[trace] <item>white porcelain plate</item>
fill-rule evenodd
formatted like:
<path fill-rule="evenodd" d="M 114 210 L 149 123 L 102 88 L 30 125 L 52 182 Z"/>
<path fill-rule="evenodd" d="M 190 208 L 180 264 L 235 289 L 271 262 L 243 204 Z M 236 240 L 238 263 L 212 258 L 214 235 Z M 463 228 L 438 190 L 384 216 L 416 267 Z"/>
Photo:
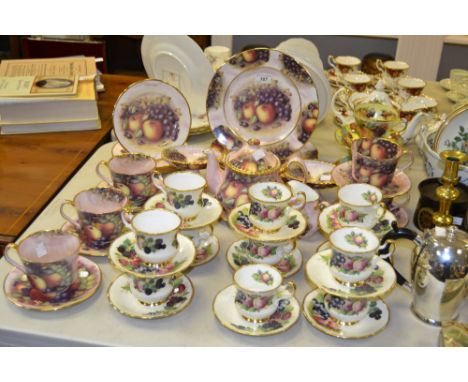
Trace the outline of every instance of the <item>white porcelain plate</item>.
<path fill-rule="evenodd" d="M 297 300 L 293 297 L 280 300 L 279 306 L 277 310 L 268 320 L 258 323 L 248 321 L 241 316 L 235 305 L 235 298 L 237 291 L 236 285 L 230 285 L 217 294 L 213 302 L 213 311 L 216 317 L 221 324 L 228 329 L 240 334 L 252 336 L 266 336 L 281 333 L 287 330 L 295 324 L 299 318 L 300 312 L 300 306 Z"/>
<path fill-rule="evenodd" d="M 202 198 L 204 205 L 202 212 L 194 219 L 190 221 L 183 222 L 180 229 L 192 229 L 204 227 L 211 224 L 215 223 L 220 217 L 222 213 L 222 207 L 218 200 L 209 194 L 203 193 Z M 161 208 L 168 208 L 168 204 L 165 198 L 164 194 L 160 193 L 150 198 L 145 204 L 144 209 Z"/>
<path fill-rule="evenodd" d="M 329 264 L 332 254 L 331 249 L 326 249 L 315 254 L 307 261 L 305 268 L 305 272 L 307 279 L 319 288 L 328 293 L 336 295 L 345 298 L 359 298 L 376 299 L 386 294 L 394 288 L 396 281 L 396 276 L 392 266 L 382 259 L 377 259 L 376 267 L 374 271 L 368 279 L 358 285 L 346 285 L 336 280 L 332 275 Z"/>
<path fill-rule="evenodd" d="M 187 276 L 181 275 L 177 276 L 173 282 L 175 287 L 166 301 L 158 305 L 145 305 L 138 301 L 136 297 L 130 291 L 130 280 L 129 276 L 125 274 L 120 274 L 110 285 L 108 289 L 108 299 L 113 308 L 122 314 L 133 318 L 148 319 L 154 319 L 163 318 L 177 314 L 188 306 L 193 299 L 194 291 L 191 281 Z"/>
<path fill-rule="evenodd" d="M 434 143 L 434 151 L 439 154 L 445 150 L 458 150 L 468 154 L 468 104 L 457 109 L 447 117 L 446 121 L 442 125 L 437 132 Z"/>
<path fill-rule="evenodd" d="M 114 132 L 118 141 L 128 152 L 145 154 L 156 157 L 163 148 L 182 145 L 187 140 L 191 124 L 190 108 L 185 98 L 179 90 L 164 82 L 157 80 L 144 80 L 133 84 L 121 93 L 114 106 L 113 115 Z"/>
<path fill-rule="evenodd" d="M 286 255 L 277 263 L 273 265 L 276 268 L 281 272 L 283 277 L 291 277 L 299 271 L 303 262 L 303 256 L 297 245 L 292 252 Z M 226 257 L 228 263 L 233 270 L 237 270 L 240 266 L 247 265 L 252 263 L 246 252 L 248 250 L 242 245 L 248 241 L 246 240 L 240 240 L 231 244 L 227 250 Z"/>
<path fill-rule="evenodd" d="M 317 92 L 312 79 L 308 72 L 290 56 L 275 50 L 265 49 L 251 49 L 234 56 L 225 64 L 218 69 L 210 84 L 206 104 L 211 128 L 218 142 L 230 149 L 238 139 L 244 142 L 254 139 L 280 156 L 300 149 L 307 141 L 316 126 L 319 110 Z"/>
<path fill-rule="evenodd" d="M 326 294 L 323 291 L 316 289 L 305 296 L 303 304 L 303 313 L 308 322 L 318 330 L 328 335 L 339 338 L 348 339 L 359 339 L 371 337 L 381 332 L 387 325 L 389 321 L 389 311 L 387 306 L 382 300 L 370 301 L 370 313 L 363 319 L 351 326 L 341 325 L 331 318 L 323 301 Z"/>
<path fill-rule="evenodd" d="M 179 89 L 184 94 L 188 101 L 192 114 L 192 129 L 196 130 L 208 125 L 208 120 L 206 114 L 205 101 L 209 83 L 213 75 L 213 70 L 211 65 L 198 44 L 189 37 L 184 35 L 174 36 L 152 36 L 143 36 L 141 51 L 143 64 L 149 77 L 165 81 Z"/>
<path fill-rule="evenodd" d="M 167 277 L 174 274 L 182 272 L 186 269 L 191 266 L 195 258 L 195 248 L 191 240 L 179 233 L 177 237 L 179 244 L 179 249 L 175 256 L 167 262 L 160 264 L 144 263 L 136 254 L 135 248 L 136 242 L 136 238 L 134 232 L 128 232 L 117 238 L 111 245 L 109 249 L 109 260 L 118 270 L 142 278 Z"/>

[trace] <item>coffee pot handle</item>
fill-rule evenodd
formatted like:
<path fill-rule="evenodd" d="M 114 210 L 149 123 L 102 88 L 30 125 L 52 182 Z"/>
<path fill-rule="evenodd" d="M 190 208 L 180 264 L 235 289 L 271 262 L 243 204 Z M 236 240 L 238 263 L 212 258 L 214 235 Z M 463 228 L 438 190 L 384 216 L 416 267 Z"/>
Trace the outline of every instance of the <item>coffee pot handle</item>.
<path fill-rule="evenodd" d="M 4 256 L 5 260 L 15 267 L 19 269 L 26 274 L 28 273 L 24 266 L 16 261 L 10 256 L 9 251 L 13 250 L 18 253 L 18 245 L 14 243 L 11 243 L 7 244 L 4 250 Z"/>
<path fill-rule="evenodd" d="M 398 227 L 397 222 L 393 220 L 392 225 L 392 230 L 383 236 L 380 242 L 381 246 L 378 251 L 379 256 L 384 259 L 388 262 L 393 266 L 390 260 L 390 247 L 396 240 L 401 239 L 407 239 L 415 242 L 418 236 L 415 232 L 411 230 L 406 228 Z M 404 277 L 393 267 L 395 271 L 397 277 L 397 281 L 399 285 L 404 285 L 411 288 L 411 283 Z"/>

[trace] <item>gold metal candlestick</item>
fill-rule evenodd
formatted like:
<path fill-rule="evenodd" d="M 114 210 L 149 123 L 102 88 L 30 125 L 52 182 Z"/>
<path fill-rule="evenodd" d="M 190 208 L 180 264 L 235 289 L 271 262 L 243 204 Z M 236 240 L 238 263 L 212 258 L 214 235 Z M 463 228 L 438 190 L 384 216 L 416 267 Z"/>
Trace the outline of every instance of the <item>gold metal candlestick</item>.
<path fill-rule="evenodd" d="M 462 163 L 468 160 L 468 156 L 463 152 L 455 150 L 446 150 L 441 153 L 440 156 L 445 162 L 444 172 L 441 178 L 443 184 L 436 189 L 436 194 L 439 199 L 440 204 L 439 207 L 439 211 L 433 214 L 433 221 L 436 226 L 445 227 L 452 225 L 452 217 L 450 213 L 451 204 L 459 197 L 460 192 L 455 186 L 458 181 L 458 172 L 460 163 Z"/>

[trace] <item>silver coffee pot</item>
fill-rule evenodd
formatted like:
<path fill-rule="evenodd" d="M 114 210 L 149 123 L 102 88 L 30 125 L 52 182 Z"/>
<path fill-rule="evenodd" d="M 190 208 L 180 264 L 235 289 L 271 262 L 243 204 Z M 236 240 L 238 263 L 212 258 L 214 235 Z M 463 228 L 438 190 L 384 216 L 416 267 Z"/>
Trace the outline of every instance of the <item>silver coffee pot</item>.
<path fill-rule="evenodd" d="M 411 289 L 412 296 L 412 303 L 411 308 L 415 315 L 425 322 L 439 326 L 445 321 L 453 321 L 457 318 L 466 293 L 468 245 L 468 234 L 455 226 L 443 227 L 436 227 L 424 231 L 422 236 L 409 229 L 397 227 L 394 223 L 393 229 L 384 236 L 381 241 L 382 246 L 379 253 L 388 254 L 391 242 L 404 238 L 414 241 L 417 246 L 413 252 L 411 264 L 411 280 L 406 280 L 396 271 L 398 283 Z"/>

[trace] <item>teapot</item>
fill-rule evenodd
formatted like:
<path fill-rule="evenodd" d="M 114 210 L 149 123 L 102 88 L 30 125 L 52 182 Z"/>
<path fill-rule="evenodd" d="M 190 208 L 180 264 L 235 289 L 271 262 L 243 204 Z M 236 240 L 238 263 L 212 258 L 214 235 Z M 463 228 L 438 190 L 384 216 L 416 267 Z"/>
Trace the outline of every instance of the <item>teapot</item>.
<path fill-rule="evenodd" d="M 424 231 L 423 235 L 419 235 L 410 229 L 400 228 L 394 223 L 391 230 L 381 239 L 382 246 L 379 252 L 383 255 L 388 254 L 392 241 L 405 238 L 414 241 L 417 247 L 413 254 L 411 264 L 411 280 L 409 281 L 396 271 L 398 283 L 410 289 L 412 294 L 412 302 L 411 309 L 418 318 L 433 325 L 440 326 L 442 322 L 455 320 L 464 298 L 466 291 L 467 260 L 468 254 L 468 234 L 455 226 L 443 227 L 438 226 Z"/>
<path fill-rule="evenodd" d="M 208 160 L 206 172 L 206 176 L 209 190 L 221 203 L 223 207 L 224 218 L 228 215 L 231 210 L 243 204 L 251 202 L 248 196 L 248 189 L 251 184 L 259 182 L 270 181 L 282 182 L 279 174 L 281 165 L 279 158 L 274 154 L 258 146 L 258 142 L 251 141 L 249 145 L 244 145 L 237 151 L 232 151 L 227 153 L 224 159 L 224 168 L 223 170 L 218 162 L 216 153 L 211 149 L 208 153 Z"/>

